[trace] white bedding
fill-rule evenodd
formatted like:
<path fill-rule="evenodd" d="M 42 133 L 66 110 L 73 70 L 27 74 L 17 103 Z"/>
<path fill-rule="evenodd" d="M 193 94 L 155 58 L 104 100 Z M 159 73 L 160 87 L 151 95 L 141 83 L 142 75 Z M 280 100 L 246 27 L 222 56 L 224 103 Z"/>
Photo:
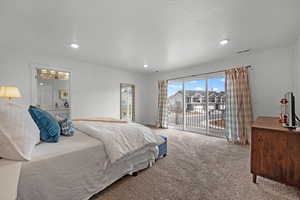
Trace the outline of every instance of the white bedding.
<path fill-rule="evenodd" d="M 30 160 L 32 152 L 35 146 L 39 140 L 39 130 L 30 115 L 27 110 L 29 106 L 15 104 L 10 102 L 4 103 L 0 102 L 0 156 L 6 159 L 23 161 L 24 160 Z"/>
<path fill-rule="evenodd" d="M 18 200 L 86 200 L 94 194 L 102 190 L 123 176 L 142 169 L 146 168 L 150 163 L 154 161 L 158 153 L 156 148 L 152 146 L 145 146 L 135 151 L 128 154 L 112 164 L 105 151 L 104 143 L 77 131 L 73 137 L 61 137 L 59 143 L 42 143 L 36 147 L 32 155 L 32 161 L 22 163 L 18 189 Z"/>
<path fill-rule="evenodd" d="M 125 156 L 141 148 L 146 146 L 150 146 L 154 147 L 164 142 L 164 140 L 160 137 L 151 131 L 151 129 L 142 125 L 135 123 L 115 123 L 101 122 L 79 121 L 75 121 L 74 125 L 77 129 L 86 134 L 103 142 L 107 154 L 112 164 L 113 163 Z"/>
<path fill-rule="evenodd" d="M 17 197 L 17 188 L 19 177 L 21 166 L 21 162 L 17 161 L 13 161 L 2 159 L 0 159 L 0 199 L 3 200 L 15 200 Z"/>
<path fill-rule="evenodd" d="M 80 133 L 76 133 L 74 137 L 61 137 L 59 143 L 42 143 L 36 147 L 32 155 L 32 161 L 22 163 L 18 189 L 18 199 L 23 200 L 51 200 L 84 199 L 89 192 L 97 190 L 98 184 L 101 183 L 101 176 L 106 167 L 108 160 L 104 151 L 104 145 L 100 142 L 92 138 Z"/>

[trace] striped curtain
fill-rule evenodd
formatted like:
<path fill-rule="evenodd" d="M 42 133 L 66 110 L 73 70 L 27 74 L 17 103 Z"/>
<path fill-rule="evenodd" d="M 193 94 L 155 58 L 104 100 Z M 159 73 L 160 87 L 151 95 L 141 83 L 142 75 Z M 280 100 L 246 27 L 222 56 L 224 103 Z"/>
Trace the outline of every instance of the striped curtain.
<path fill-rule="evenodd" d="M 240 68 L 236 68 L 230 69 L 225 71 L 226 77 L 226 135 L 229 142 L 237 144 L 242 144 L 242 145 L 251 143 L 250 142 L 251 131 L 252 115 L 251 94 L 250 91 L 248 67 L 242 67 Z"/>
<path fill-rule="evenodd" d="M 167 106 L 167 94 L 168 82 L 166 81 L 159 81 L 158 84 L 159 93 L 158 96 L 158 114 L 157 127 L 160 128 L 168 128 L 168 123 Z"/>

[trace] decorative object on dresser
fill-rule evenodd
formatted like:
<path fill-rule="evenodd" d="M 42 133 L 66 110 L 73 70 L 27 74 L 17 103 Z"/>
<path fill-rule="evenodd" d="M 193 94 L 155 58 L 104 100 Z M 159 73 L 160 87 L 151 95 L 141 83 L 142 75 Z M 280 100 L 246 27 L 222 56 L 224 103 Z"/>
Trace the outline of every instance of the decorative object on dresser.
<path fill-rule="evenodd" d="M 283 127 L 280 123 L 278 118 L 272 117 L 258 117 L 252 126 L 251 153 L 251 172 L 253 175 L 253 182 L 256 183 L 257 176 L 260 176 L 274 180 L 282 183 L 300 188 L 300 132 L 293 131 Z"/>
<path fill-rule="evenodd" d="M 280 121 L 284 127 L 292 129 L 296 129 L 297 128 L 297 124 L 296 124 L 298 117 L 296 116 L 295 109 L 295 97 L 293 93 L 291 92 L 287 92 L 284 96 L 284 98 L 280 100 L 281 106 L 281 110 Z"/>

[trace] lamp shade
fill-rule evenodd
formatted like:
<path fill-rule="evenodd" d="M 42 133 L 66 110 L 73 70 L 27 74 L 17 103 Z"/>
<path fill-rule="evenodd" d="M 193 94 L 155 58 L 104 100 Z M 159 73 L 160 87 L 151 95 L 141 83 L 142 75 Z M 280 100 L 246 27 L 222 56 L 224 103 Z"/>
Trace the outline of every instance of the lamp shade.
<path fill-rule="evenodd" d="M 20 98 L 22 97 L 20 92 L 18 88 L 9 86 L 4 86 L 0 87 L 0 97 L 9 99 L 16 98 Z"/>

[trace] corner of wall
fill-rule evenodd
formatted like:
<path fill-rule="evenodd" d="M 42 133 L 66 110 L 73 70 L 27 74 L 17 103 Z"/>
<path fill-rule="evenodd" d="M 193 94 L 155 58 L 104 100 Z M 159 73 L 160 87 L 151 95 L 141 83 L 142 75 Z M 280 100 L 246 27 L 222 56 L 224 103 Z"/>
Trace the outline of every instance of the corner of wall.
<path fill-rule="evenodd" d="M 292 74 L 293 88 L 292 88 L 296 97 L 296 111 L 299 115 L 300 113 L 300 35 L 299 35 L 294 46 L 293 65 Z"/>

